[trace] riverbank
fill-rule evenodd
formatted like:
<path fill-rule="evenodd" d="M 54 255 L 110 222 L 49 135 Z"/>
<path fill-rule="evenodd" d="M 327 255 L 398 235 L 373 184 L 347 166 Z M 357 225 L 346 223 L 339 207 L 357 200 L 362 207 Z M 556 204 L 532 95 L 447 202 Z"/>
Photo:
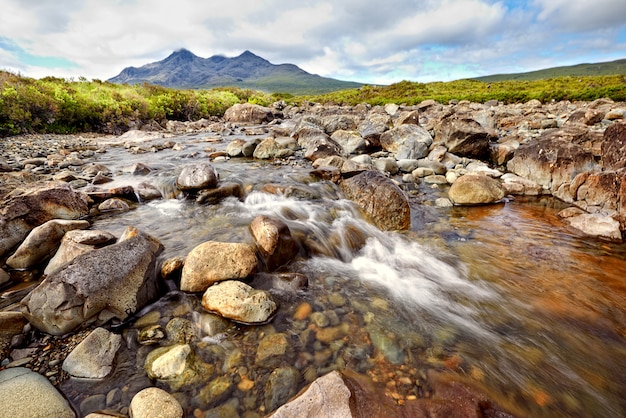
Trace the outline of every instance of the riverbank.
<path fill-rule="evenodd" d="M 187 414 L 210 416 L 220 410 L 250 416 L 268 413 L 285 403 L 298 389 L 333 370 L 341 370 L 349 392 L 394 414 L 432 413 L 439 408 L 458 409 L 461 402 L 494 411 L 549 416 L 567 405 L 566 399 L 539 389 L 515 397 L 535 399 L 529 410 L 494 393 L 497 402 L 448 383 L 441 371 L 463 372 L 475 387 L 483 387 L 485 369 L 464 361 L 447 342 L 439 346 L 425 340 L 445 338 L 446 323 L 438 318 L 435 333 L 406 329 L 406 320 L 394 325 L 396 295 L 360 299 L 343 293 L 342 287 L 356 291 L 336 270 L 331 275 L 317 274 L 307 260 L 327 259 L 352 260 L 369 252 L 368 239 L 387 241 L 385 233 L 411 236 L 440 216 L 465 208 L 473 213 L 526 196 L 559 198 L 565 221 L 608 246 L 619 246 L 623 236 L 625 211 L 623 124 L 625 105 L 602 99 L 591 103 L 514 104 L 458 102 L 444 106 L 429 100 L 416 106 L 328 106 L 284 107 L 234 106 L 221 121 L 171 122 L 160 131 L 131 131 L 121 136 L 33 136 L 6 138 L 1 152 L 3 216 L 5 270 L 2 309 L 11 313 L 4 323 L 15 323 L 19 311 L 31 324 L 11 328 L 3 353 L 3 366 L 27 366 L 53 381 L 81 412 L 110 409 L 126 415 L 133 395 L 153 383 L 173 394 Z M 43 272 L 48 282 L 76 284 L 74 275 L 85 270 L 105 283 L 117 276 L 118 248 L 134 268 L 119 275 L 121 284 L 131 275 L 139 280 L 137 299 L 123 302 L 124 310 L 108 301 L 96 312 L 86 308 L 94 302 L 64 303 L 65 292 L 54 310 L 72 308 L 58 318 L 46 313 L 45 303 L 34 296 Z M 67 355 L 86 333 L 81 326 L 104 326 L 112 342 L 119 331 L 109 326 L 123 320 L 127 349 L 119 351 L 97 394 L 79 395 L 83 386 L 63 368 Z M 278 303 L 256 326 L 192 295 L 218 288 L 224 278 L 242 280 Z M 94 230 L 81 224 L 63 225 L 55 248 L 25 267 L 14 256 L 35 227 L 62 216 L 85 220 L 114 235 L 92 245 L 78 240 L 76 232 Z M 50 255 L 64 243 L 97 249 L 96 266 L 85 266 L 87 255 L 45 274 Z M 42 181 L 62 182 L 53 188 L 59 206 L 47 215 L 33 210 L 42 199 L 26 200 Z M 421 272 L 448 294 L 464 275 L 432 259 L 436 269 Z M 234 260 L 214 271 L 192 256 L 207 240 L 215 244 L 199 260 Z M 116 364 L 140 364 L 127 388 L 114 390 L 121 373 Z M 166 215 L 146 231 L 126 230 L 134 214 L 140 223 L 165 211 Z M 145 247 L 136 260 L 151 260 L 142 267 L 131 259 L 126 247 Z M 373 378 L 375 390 L 347 372 L 348 368 Z M 180 371 L 159 369 L 154 365 L 182 360 Z M 466 282 L 465 292 L 480 300 L 487 295 Z M 463 242 L 468 239 L 446 230 L 444 241 Z M 155 298 L 161 302 L 149 312 L 134 315 Z M 177 290 L 167 297 L 158 277 Z M 175 229 L 188 230 L 172 243 L 169 237 Z M 162 229 L 170 216 L 183 225 Z M 106 285 L 97 292 L 122 299 Z M 611 305 L 621 313 L 624 307 L 619 296 Z M 197 284 L 196 276 L 221 278 Z M 393 240 L 387 244 L 419 250 L 407 242 L 395 245 Z M 31 255 L 41 243 L 23 250 Z M 179 215 L 181 205 L 193 215 Z M 168 240 L 161 250 L 154 241 Z M 187 219 L 195 219 L 207 227 L 196 226 Z M 570 409 L 586 411 L 584 403 Z M 261 236 L 274 236 L 268 245 Z M 38 290 L 50 296 L 55 290 Z M 244 216 L 233 221 L 233 212 Z M 81 299 L 91 296 L 80 290 Z"/>

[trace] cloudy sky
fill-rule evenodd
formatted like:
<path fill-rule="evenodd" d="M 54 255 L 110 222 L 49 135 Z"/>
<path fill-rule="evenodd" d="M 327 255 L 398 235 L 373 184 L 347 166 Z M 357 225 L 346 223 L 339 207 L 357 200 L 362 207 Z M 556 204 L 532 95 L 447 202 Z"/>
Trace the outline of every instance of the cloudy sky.
<path fill-rule="evenodd" d="M 217 55 L 233 57 L 249 50 L 275 64 L 292 63 L 311 73 L 346 80 L 384 84 L 405 80 L 425 82 L 450 80 L 499 73 L 523 72 L 556 66 L 626 59 L 626 0 L 384 0 L 228 0 L 0 0 L 0 68 L 32 77 L 83 77 L 105 80 L 116 75 L 124 68 L 162 60 L 175 50 L 185 48 L 202 57 Z"/>

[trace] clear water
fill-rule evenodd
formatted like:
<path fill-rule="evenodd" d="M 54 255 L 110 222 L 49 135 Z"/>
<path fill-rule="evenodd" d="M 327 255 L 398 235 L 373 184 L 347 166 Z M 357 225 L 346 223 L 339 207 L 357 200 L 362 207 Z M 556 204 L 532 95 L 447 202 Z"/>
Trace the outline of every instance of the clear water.
<path fill-rule="evenodd" d="M 178 197 L 139 204 L 128 213 L 101 215 L 92 226 L 118 234 L 130 224 L 155 236 L 166 246 L 162 259 L 184 255 L 205 240 L 249 241 L 248 223 L 260 213 L 284 219 L 296 237 L 306 237 L 307 246 L 318 250 L 295 262 L 288 270 L 307 275 L 310 287 L 282 298 L 279 313 L 270 325 L 258 327 L 234 326 L 214 337 L 201 330 L 192 344 L 198 355 L 216 367 L 210 379 L 225 375 L 232 379 L 232 391 L 217 403 L 202 403 L 200 394 L 207 381 L 173 389 L 165 382 L 150 382 L 141 366 L 148 349 L 137 345 L 132 324 L 125 332 L 128 348 L 119 355 L 116 373 L 102 383 L 67 381 L 61 387 L 77 407 L 91 395 L 122 387 L 127 399 L 143 387 L 156 384 L 174 392 L 189 416 L 229 402 L 241 416 L 246 411 L 265 412 L 263 394 L 269 370 L 256 364 L 254 354 L 258 341 L 269 333 L 280 332 L 292 337 L 295 353 L 280 366 L 295 366 L 301 373 L 300 387 L 331 370 L 347 367 L 372 376 L 394 400 L 422 396 L 428 391 L 427 370 L 447 371 L 458 379 L 485 392 L 493 399 L 516 416 L 551 417 L 618 417 L 626 415 L 626 246 L 587 238 L 569 228 L 556 215 L 560 205 L 552 199 L 532 200 L 518 199 L 502 204 L 482 207 L 437 209 L 413 198 L 411 230 L 403 233 L 383 233 L 366 223 L 352 203 L 342 199 L 335 186 L 309 178 L 307 165 L 279 165 L 236 159 L 214 163 L 223 180 L 239 181 L 249 192 L 243 202 L 232 198 L 211 207 Z M 204 158 L 202 150 L 207 144 L 201 137 L 186 137 L 187 150 L 135 155 L 116 147 L 99 158 L 114 170 L 139 161 L 160 169 L 142 178 L 119 172 L 115 184 L 134 184 L 147 180 L 168 191 L 181 164 Z M 174 316 L 188 317 L 201 329 L 204 325 L 198 296 L 174 292 L 149 308 L 160 312 L 159 324 Z M 309 336 L 319 329 L 308 320 L 294 319 L 294 315 L 304 302 L 325 315 L 338 337 L 324 344 Z M 259 192 L 267 182 L 296 187 L 300 192 L 295 198 Z M 402 377 L 411 384 L 395 386 L 387 384 Z M 254 382 L 252 390 L 238 385 L 247 379 Z M 423 187 L 421 197 L 438 193 Z M 240 360 L 233 362 L 232 353 L 240 353 Z M 184 157 L 197 151 L 200 157 Z"/>

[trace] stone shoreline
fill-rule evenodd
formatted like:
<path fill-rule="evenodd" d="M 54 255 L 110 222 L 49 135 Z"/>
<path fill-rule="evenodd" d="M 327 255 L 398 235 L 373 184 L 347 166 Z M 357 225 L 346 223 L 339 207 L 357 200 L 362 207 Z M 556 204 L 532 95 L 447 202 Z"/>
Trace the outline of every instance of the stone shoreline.
<path fill-rule="evenodd" d="M 270 291 L 256 289 L 240 281 L 259 273 L 272 273 L 296 258 L 314 254 L 317 249 L 274 217 L 256 218 L 250 226 L 254 244 L 208 242 L 195 248 L 185 259 L 167 260 L 157 273 L 157 258 L 163 247 L 149 232 L 130 227 L 118 239 L 103 231 L 90 231 L 88 219 L 95 212 L 128 210 L 128 196 L 139 196 L 142 202 L 163 197 L 153 185 L 107 189 L 106 184 L 116 175 L 97 163 L 98 154 L 107 152 L 107 146 L 123 146 L 131 153 L 155 152 L 180 146 L 173 140 L 182 133 L 207 132 L 228 143 L 225 151 L 214 152 L 186 166 L 175 182 L 178 192 L 202 204 L 215 203 L 229 196 L 240 198 L 247 193 L 238 184 L 221 182 L 210 160 L 243 158 L 310 163 L 313 176 L 337 184 L 346 197 L 354 202 L 378 229 L 392 231 L 410 229 L 410 194 L 414 184 L 425 183 L 443 192 L 431 205 L 438 207 L 493 204 L 515 195 L 551 195 L 572 206 L 561 213 L 571 226 L 589 235 L 620 243 L 626 230 L 626 122 L 626 104 L 603 99 L 588 103 L 563 102 L 544 104 L 536 101 L 513 105 L 461 102 L 444 105 L 428 100 L 416 106 L 352 107 L 312 104 L 294 108 L 279 102 L 269 109 L 254 105 L 235 105 L 221 121 L 170 122 L 160 131 L 130 131 L 120 137 L 95 135 L 29 135 L 4 139 L 0 159 L 0 258 L 0 287 L 23 282 L 28 291 L 23 300 L 0 311 L 1 368 L 29 367 L 57 385 L 69 377 L 104 378 L 109 372 L 115 356 L 115 334 L 100 327 L 126 320 L 161 293 L 156 278 L 179 274 L 181 292 L 204 292 L 202 306 L 220 321 L 250 324 L 269 323 L 278 308 Z M 195 338 L 187 323 L 180 320 L 175 329 L 148 328 L 138 342 L 163 346 L 146 357 L 146 375 L 156 380 L 197 379 L 210 372 L 191 355 L 190 342 Z M 441 407 L 408 393 L 376 408 L 398 415 L 426 416 Z M 359 379 L 344 375 L 323 390 L 346 393 L 335 405 L 322 405 L 352 417 L 350 396 L 358 395 Z M 288 358 L 289 343 L 277 332 L 270 342 L 258 342 L 259 365 L 272 366 L 277 358 Z M 117 411 L 124 414 L 133 409 L 133 416 L 149 416 L 150 403 L 177 404 L 165 393 L 149 393 L 147 405 L 134 400 Z M 264 413 L 278 409 L 275 416 L 289 416 L 289 408 L 304 408 L 295 400 L 281 407 L 294 394 L 287 391 L 257 410 Z M 337 324 L 315 325 L 315 339 L 327 343 L 353 332 Z M 85 354 L 75 354 L 71 366 L 66 357 L 98 335 L 98 348 L 111 342 L 111 356 L 96 354 L 104 363 L 93 364 L 94 348 L 81 347 Z M 279 286 L 306 286 L 300 277 L 286 276 L 275 282 Z M 229 135 L 267 133 L 265 140 L 229 140 Z M 33 287 L 43 273 L 34 268 L 53 256 L 42 283 Z M 290 368 L 278 368 L 281 380 L 299 379 Z M 285 193 L 281 185 L 267 185 L 262 191 Z M 297 317 L 315 322 L 304 306 Z M 144 148 L 145 142 L 162 139 L 160 147 Z M 477 395 L 482 403 L 497 411 L 498 406 Z M 243 377 L 236 384 L 242 392 L 248 383 Z M 228 397 L 216 392 L 214 405 Z M 285 353 L 273 353 L 274 347 L 283 347 Z M 325 388 L 326 382 L 315 380 L 317 387 Z M 397 404 L 410 405 L 396 410 Z"/>

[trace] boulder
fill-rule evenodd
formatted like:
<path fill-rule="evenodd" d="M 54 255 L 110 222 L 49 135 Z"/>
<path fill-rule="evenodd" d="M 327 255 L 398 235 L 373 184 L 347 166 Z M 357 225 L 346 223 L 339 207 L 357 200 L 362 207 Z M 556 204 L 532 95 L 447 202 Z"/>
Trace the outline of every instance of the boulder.
<path fill-rule="evenodd" d="M 256 250 L 254 246 L 246 243 L 228 243 L 212 241 L 207 241 L 197 246 L 187 255 L 181 277 L 181 290 L 189 292 L 203 292 L 215 282 L 232 279 L 243 279 L 253 274 L 257 269 L 257 261 Z"/>
<path fill-rule="evenodd" d="M 76 415 L 67 401 L 44 376 L 26 368 L 19 367 L 0 370 L 0 394 L 2 394 L 2 407 L 0 415 L 4 417 L 30 417 L 53 418 L 74 418 Z"/>
<path fill-rule="evenodd" d="M 358 132 L 354 131 L 338 130 L 331 135 L 331 139 L 333 140 L 341 146 L 344 154 L 348 155 L 353 154 L 359 154 L 365 151 L 367 144 L 365 140 L 361 136 Z"/>
<path fill-rule="evenodd" d="M 80 343 L 72 350 L 63 363 L 62 368 L 73 377 L 93 379 L 101 379 L 109 375 L 112 371 L 115 357 L 121 346 L 122 340 L 122 335 L 112 333 L 101 327 L 95 329 Z"/>
<path fill-rule="evenodd" d="M 456 116 L 451 116 L 442 119 L 435 129 L 435 143 L 443 145 L 447 148 L 449 152 L 462 156 L 480 159 L 486 159 L 489 155 L 490 147 L 490 143 L 493 138 L 491 134 L 476 121 L 472 119 Z"/>
<path fill-rule="evenodd" d="M 144 367 L 148 375 L 152 379 L 160 379 L 164 380 L 175 379 L 181 376 L 188 366 L 188 358 L 191 353 L 191 347 L 187 344 L 175 344 L 169 346 L 161 347 L 154 350 L 149 353 L 146 358 Z"/>
<path fill-rule="evenodd" d="M 352 393 L 342 378 L 341 374 L 337 371 L 333 371 L 328 374 L 318 378 L 309 385 L 298 397 L 283 405 L 270 415 L 271 418 L 310 417 L 317 416 L 322 417 L 345 418 L 352 418 L 351 403 Z"/>
<path fill-rule="evenodd" d="M 131 401 L 129 409 L 130 416 L 133 418 L 182 418 L 184 415 L 184 410 L 176 398 L 163 390 L 155 387 L 149 387 L 138 392 Z"/>
<path fill-rule="evenodd" d="M 329 137 L 317 137 L 308 141 L 305 147 L 304 157 L 312 161 L 316 161 L 317 159 L 330 157 L 333 156 L 342 156 L 344 152 L 343 148 L 336 142 Z"/>
<path fill-rule="evenodd" d="M 253 157 L 259 159 L 265 159 L 284 158 L 293 155 L 294 151 L 292 149 L 283 147 L 277 142 L 275 138 L 269 137 L 261 141 L 256 147 L 253 153 Z"/>
<path fill-rule="evenodd" d="M 591 152 L 576 144 L 557 137 L 551 136 L 521 145 L 514 153 L 514 157 L 507 163 L 507 169 L 521 177 L 529 179 L 539 184 L 544 188 L 553 192 L 559 189 L 561 185 L 571 182 L 578 173 L 595 170 L 599 168 Z"/>
<path fill-rule="evenodd" d="M 78 219 L 89 214 L 88 197 L 83 193 L 74 191 L 68 184 L 61 182 L 51 182 L 49 183 L 37 183 L 15 189 L 4 197 L 0 207 L 0 256 L 5 254 L 22 241 L 33 228 L 53 219 Z"/>
<path fill-rule="evenodd" d="M 596 213 L 597 214 L 592 214 L 586 213 L 566 218 L 566 221 L 573 227 L 588 235 L 605 238 L 622 242 L 622 234 L 620 230 L 620 223 L 611 217 Z"/>
<path fill-rule="evenodd" d="M 246 141 L 242 139 L 235 139 L 231 141 L 227 144 L 226 150 L 227 154 L 231 157 L 239 157 L 243 156 L 243 148 L 246 143 Z"/>
<path fill-rule="evenodd" d="M 512 173 L 505 173 L 501 178 L 502 184 L 505 194 L 518 195 L 539 195 L 544 193 L 543 187 L 537 183 L 533 181 L 516 175 Z"/>
<path fill-rule="evenodd" d="M 15 269 L 27 269 L 40 263 L 52 256 L 56 252 L 65 233 L 72 230 L 79 229 L 84 229 L 90 226 L 89 221 L 81 220 L 71 220 L 53 219 L 33 229 L 11 257 L 7 259 L 6 264 Z"/>
<path fill-rule="evenodd" d="M 72 230 L 64 234 L 58 249 L 47 265 L 44 271 L 44 275 L 49 275 L 63 267 L 79 255 L 83 254 L 92 250 L 99 246 L 103 246 L 115 242 L 116 237 L 109 232 L 97 230 Z"/>
<path fill-rule="evenodd" d="M 342 181 L 340 186 L 347 198 L 354 201 L 371 221 L 379 228 L 383 230 L 405 230 L 409 228 L 411 223 L 410 208 L 407 197 L 402 190 L 397 187 L 393 182 L 382 174 L 376 171 L 366 171 Z"/>
<path fill-rule="evenodd" d="M 605 169 L 618 169 L 626 167 L 626 123 L 615 123 L 605 129 L 601 145 L 601 153 L 602 163 Z"/>
<path fill-rule="evenodd" d="M 488 176 L 476 174 L 468 174 L 458 178 L 451 186 L 448 194 L 450 199 L 454 204 L 461 205 L 468 205 L 487 204 L 496 202 L 500 200 L 504 197 L 504 191 L 499 181 Z"/>
<path fill-rule="evenodd" d="M 361 136 L 372 146 L 380 146 L 380 136 L 392 126 L 392 118 L 387 114 L 371 113 L 358 125 L 358 130 Z"/>
<path fill-rule="evenodd" d="M 242 282 L 235 280 L 228 280 L 216 284 L 208 288 L 204 293 L 202 299 L 202 305 L 207 311 L 216 313 L 223 317 L 242 323 L 249 324 L 264 323 L 271 319 L 277 309 L 277 305 L 268 291 L 257 290 Z"/>
<path fill-rule="evenodd" d="M 241 104 L 235 104 L 224 112 L 224 121 L 229 122 L 241 123 L 260 124 L 274 120 L 274 114 L 270 108 L 248 103 Z"/>
<path fill-rule="evenodd" d="M 428 156 L 428 150 L 433 141 L 430 133 L 420 126 L 412 124 L 405 124 L 389 130 L 380 135 L 380 144 L 384 150 L 395 154 L 396 159 L 419 159 Z"/>
<path fill-rule="evenodd" d="M 219 176 L 216 170 L 211 164 L 205 162 L 203 163 L 198 163 L 185 166 L 176 179 L 176 186 L 181 190 L 193 190 L 215 188 L 219 181 Z"/>
<path fill-rule="evenodd" d="M 298 246 L 295 240 L 294 240 L 288 227 L 283 221 L 263 215 L 259 215 L 250 223 L 250 231 L 256 243 L 265 265 L 268 271 L 274 271 L 279 267 L 288 263 L 298 254 Z"/>
<path fill-rule="evenodd" d="M 234 197 L 241 199 L 244 195 L 244 191 L 241 184 L 234 182 L 225 182 L 220 184 L 215 188 L 202 190 L 197 193 L 196 202 L 203 204 L 216 204 L 229 197 Z"/>
<path fill-rule="evenodd" d="M 21 301 L 22 312 L 32 325 L 52 335 L 61 335 L 75 329 L 85 323 L 92 321 L 101 324 L 113 318 L 123 320 L 142 307 L 157 295 L 156 257 L 164 249 L 159 241 L 133 227 L 127 227 L 119 241 L 115 244 L 85 253 L 77 257 L 65 267 L 47 277 Z"/>

